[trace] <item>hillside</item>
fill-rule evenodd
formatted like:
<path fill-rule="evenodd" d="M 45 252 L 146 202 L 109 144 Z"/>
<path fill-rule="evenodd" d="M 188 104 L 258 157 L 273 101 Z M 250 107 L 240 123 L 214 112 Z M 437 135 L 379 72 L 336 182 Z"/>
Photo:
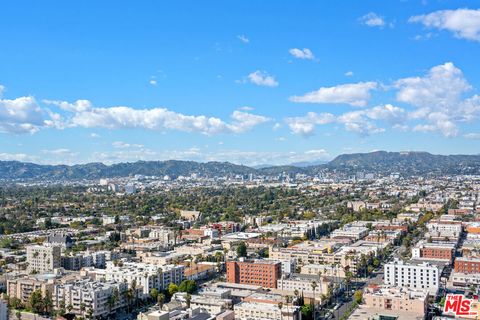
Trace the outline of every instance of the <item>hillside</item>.
<path fill-rule="evenodd" d="M 359 171 L 386 174 L 397 172 L 405 176 L 417 175 L 468 174 L 480 174 L 480 155 L 435 155 L 425 152 L 392 152 L 378 151 L 369 153 L 342 154 L 326 164 L 304 167 L 290 166 L 274 166 L 257 169 L 225 162 L 212 162 L 202 163 L 191 161 L 170 160 L 166 161 L 140 161 L 132 163 L 122 163 L 107 165 L 100 163 L 92 163 L 72 166 L 64 165 L 43 165 L 14 161 L 0 161 L 0 179 L 8 180 L 15 179 L 50 180 L 67 179 L 98 179 L 104 177 L 110 178 L 131 176 L 136 174 L 160 176 L 167 175 L 173 177 L 188 176 L 194 173 L 208 177 L 242 174 L 276 175 L 284 172 L 293 174 L 302 173 L 313 175 L 323 171 L 337 172 L 347 174 L 353 174 Z"/>

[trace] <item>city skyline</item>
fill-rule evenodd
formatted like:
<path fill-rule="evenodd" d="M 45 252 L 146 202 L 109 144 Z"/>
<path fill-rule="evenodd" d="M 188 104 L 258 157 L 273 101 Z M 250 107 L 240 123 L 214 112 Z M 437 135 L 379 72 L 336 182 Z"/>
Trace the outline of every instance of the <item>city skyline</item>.
<path fill-rule="evenodd" d="M 238 1 L 215 5 L 189 1 L 161 3 L 150 1 L 135 4 L 134 10 L 126 3 L 84 1 L 76 4 L 51 4 L 22 1 L 2 4 L 0 16 L 0 130 L 0 160 L 16 160 L 50 164 L 99 162 L 110 163 L 144 160 L 163 160 L 226 161 L 253 166 L 264 164 L 278 165 L 309 161 L 327 161 L 340 154 L 378 150 L 395 151 L 425 151 L 437 154 L 474 154 L 480 145 L 480 126 L 479 66 L 474 57 L 480 54 L 480 1 L 391 1 L 387 3 L 346 1 L 329 5 L 310 1 L 299 7 L 293 3 L 249 3 Z"/>

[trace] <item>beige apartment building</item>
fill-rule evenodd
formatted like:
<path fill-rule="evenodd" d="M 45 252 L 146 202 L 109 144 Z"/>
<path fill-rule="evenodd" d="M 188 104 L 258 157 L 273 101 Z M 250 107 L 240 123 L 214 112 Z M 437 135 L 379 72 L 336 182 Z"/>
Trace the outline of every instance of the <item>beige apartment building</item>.
<path fill-rule="evenodd" d="M 411 289 L 399 287 L 387 286 L 372 286 L 365 288 L 363 296 L 364 302 L 366 307 L 369 308 L 381 310 L 389 310 L 399 312 L 409 312 L 421 315 L 425 315 L 428 307 L 428 299 L 429 295 L 428 290 L 422 289 Z"/>
<path fill-rule="evenodd" d="M 33 245 L 27 247 L 27 261 L 28 265 L 27 270 L 30 273 L 40 273 L 49 272 L 61 267 L 61 246 L 55 245 Z"/>

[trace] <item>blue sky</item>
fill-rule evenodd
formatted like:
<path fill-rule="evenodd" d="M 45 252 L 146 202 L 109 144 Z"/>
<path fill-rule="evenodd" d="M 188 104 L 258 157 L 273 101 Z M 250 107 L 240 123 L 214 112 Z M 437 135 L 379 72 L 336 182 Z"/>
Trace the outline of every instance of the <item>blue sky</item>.
<path fill-rule="evenodd" d="M 250 165 L 287 163 L 330 159 L 339 154 L 377 150 L 400 151 L 427 151 L 439 154 L 478 153 L 480 145 L 480 62 L 480 1 L 301 1 L 172 1 L 18 1 L 2 1 L 0 7 L 0 159 L 52 163 L 118 162 L 144 160 L 185 159 L 201 161 L 219 160 Z"/>

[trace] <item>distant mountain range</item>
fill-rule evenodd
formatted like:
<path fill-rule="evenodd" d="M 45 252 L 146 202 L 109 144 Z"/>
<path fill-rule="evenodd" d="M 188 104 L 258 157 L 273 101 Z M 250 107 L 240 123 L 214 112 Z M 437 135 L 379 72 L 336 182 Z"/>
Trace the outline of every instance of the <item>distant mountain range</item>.
<path fill-rule="evenodd" d="M 480 155 L 435 155 L 425 152 L 392 152 L 378 151 L 369 153 L 344 154 L 338 156 L 330 162 L 318 164 L 302 163 L 285 166 L 273 166 L 256 168 L 224 162 L 212 162 L 202 163 L 191 161 L 170 160 L 166 161 L 140 161 L 132 163 L 121 163 L 110 165 L 99 163 L 92 163 L 72 166 L 64 165 L 43 165 L 14 161 L 0 161 L 0 179 L 8 180 L 17 179 L 41 180 L 80 179 L 93 179 L 131 176 L 137 174 L 152 176 L 161 176 L 168 175 L 172 177 L 188 176 L 194 173 L 204 176 L 246 175 L 251 174 L 277 175 L 283 172 L 292 173 L 317 174 L 324 171 L 352 174 L 359 172 L 368 172 L 386 174 L 397 172 L 405 176 L 418 175 L 469 174 L 480 174 Z"/>

